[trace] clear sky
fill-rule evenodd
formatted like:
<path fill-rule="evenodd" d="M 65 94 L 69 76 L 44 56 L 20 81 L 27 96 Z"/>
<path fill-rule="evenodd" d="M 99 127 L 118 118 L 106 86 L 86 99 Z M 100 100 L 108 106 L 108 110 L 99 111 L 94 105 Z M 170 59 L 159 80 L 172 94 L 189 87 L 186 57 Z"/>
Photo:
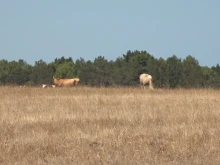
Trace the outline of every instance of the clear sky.
<path fill-rule="evenodd" d="M 111 0 L 107 1 L 101 0 L 0 0 L 0 59 L 5 59 L 10 61 L 15 60 L 22 59 L 31 64 L 41 59 L 47 62 L 52 62 L 55 58 L 66 57 L 72 57 L 74 61 L 81 57 L 86 60 L 93 60 L 99 56 L 103 56 L 109 60 L 115 60 L 123 55 L 129 50 L 145 50 L 157 58 L 161 57 L 165 59 L 175 54 L 178 57 L 184 59 L 187 55 L 191 55 L 197 59 L 202 66 L 215 66 L 218 62 L 220 65 L 220 0 Z"/>

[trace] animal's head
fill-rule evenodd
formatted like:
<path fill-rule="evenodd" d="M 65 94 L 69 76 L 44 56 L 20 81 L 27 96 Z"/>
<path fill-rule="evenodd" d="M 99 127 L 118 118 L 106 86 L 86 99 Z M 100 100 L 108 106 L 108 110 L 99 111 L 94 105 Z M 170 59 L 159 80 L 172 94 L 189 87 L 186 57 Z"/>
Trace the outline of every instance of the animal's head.
<path fill-rule="evenodd" d="M 53 75 L 53 79 L 58 80 L 60 79 L 58 78 L 57 78 L 54 76 Z"/>

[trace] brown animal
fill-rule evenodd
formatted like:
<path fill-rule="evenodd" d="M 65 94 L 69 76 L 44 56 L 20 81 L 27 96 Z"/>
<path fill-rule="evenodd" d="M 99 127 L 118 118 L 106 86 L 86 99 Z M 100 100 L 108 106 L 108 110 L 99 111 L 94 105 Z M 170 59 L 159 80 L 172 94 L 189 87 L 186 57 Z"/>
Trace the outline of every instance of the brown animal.
<path fill-rule="evenodd" d="M 147 84 L 148 86 L 149 84 L 149 88 L 152 89 L 153 89 L 152 80 L 152 76 L 148 74 L 142 74 L 139 76 L 140 82 L 141 87 L 145 88 Z"/>
<path fill-rule="evenodd" d="M 80 81 L 80 79 L 78 78 L 74 78 L 74 85 L 78 85 Z"/>
<path fill-rule="evenodd" d="M 72 79 L 61 79 L 53 77 L 53 84 L 54 82 L 55 86 L 60 87 L 69 87 L 74 85 L 75 83 L 75 79 L 74 78 Z"/>

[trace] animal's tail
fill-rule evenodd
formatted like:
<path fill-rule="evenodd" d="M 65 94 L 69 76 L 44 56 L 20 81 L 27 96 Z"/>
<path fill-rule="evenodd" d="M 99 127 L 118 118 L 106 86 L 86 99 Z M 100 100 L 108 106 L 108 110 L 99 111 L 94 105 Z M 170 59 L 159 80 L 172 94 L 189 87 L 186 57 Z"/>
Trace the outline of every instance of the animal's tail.
<path fill-rule="evenodd" d="M 149 88 L 152 89 L 153 89 L 153 87 L 152 78 L 149 82 Z"/>

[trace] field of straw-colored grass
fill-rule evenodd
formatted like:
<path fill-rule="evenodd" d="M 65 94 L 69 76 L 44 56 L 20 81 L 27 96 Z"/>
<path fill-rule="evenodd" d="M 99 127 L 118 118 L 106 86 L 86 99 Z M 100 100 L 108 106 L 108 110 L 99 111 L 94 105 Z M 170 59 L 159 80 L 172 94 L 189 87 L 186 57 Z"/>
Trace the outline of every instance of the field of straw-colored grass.
<path fill-rule="evenodd" d="M 212 89 L 168 90 L 156 89 L 152 91 L 138 88 L 91 88 L 87 87 L 65 88 L 38 88 L 0 87 L 0 164 L 26 165 L 29 164 L 39 165 L 82 164 L 110 164 L 114 165 L 119 164 L 160 164 L 164 165 L 197 164 L 220 164 L 220 91 Z"/>

